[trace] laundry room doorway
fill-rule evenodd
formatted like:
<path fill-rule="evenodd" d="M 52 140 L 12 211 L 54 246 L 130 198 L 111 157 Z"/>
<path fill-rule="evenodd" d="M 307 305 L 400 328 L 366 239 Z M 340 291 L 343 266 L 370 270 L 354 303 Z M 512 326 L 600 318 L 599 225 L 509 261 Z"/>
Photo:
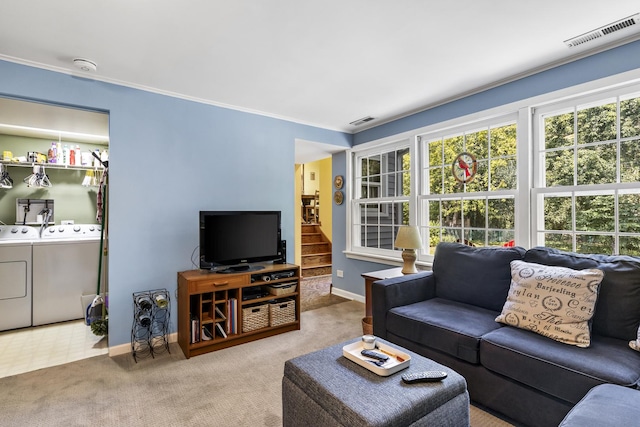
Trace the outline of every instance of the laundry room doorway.
<path fill-rule="evenodd" d="M 107 275 L 108 253 L 107 223 L 96 216 L 104 202 L 101 196 L 106 187 L 109 146 L 109 113 L 11 98 L 0 98 L 0 248 L 20 245 L 20 260 L 11 260 L 28 266 L 24 275 L 16 274 L 9 282 L 3 279 L 0 290 L 0 307 L 12 310 L 0 310 L 0 377 L 17 374 L 108 353 L 108 336 L 93 333 L 86 319 L 87 309 L 98 293 L 104 294 L 108 291 Z M 11 251 L 0 251 L 0 257 L 7 255 Z"/>

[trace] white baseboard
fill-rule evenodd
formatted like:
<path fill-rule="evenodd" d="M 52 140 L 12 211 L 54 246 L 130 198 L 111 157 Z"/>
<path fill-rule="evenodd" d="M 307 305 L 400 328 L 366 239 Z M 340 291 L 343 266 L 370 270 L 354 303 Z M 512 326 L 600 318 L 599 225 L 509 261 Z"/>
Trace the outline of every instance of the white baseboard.
<path fill-rule="evenodd" d="M 125 343 L 117 346 L 109 347 L 109 354 L 108 352 L 109 357 L 112 357 L 120 355 L 127 354 L 132 352 L 131 347 L 131 343 Z M 177 331 L 168 335 L 169 343 L 177 342 Z"/>
<path fill-rule="evenodd" d="M 356 301 L 363 303 L 365 303 L 365 297 L 357 294 L 353 293 L 337 288 L 333 285 L 331 292 L 336 295 L 344 298 Z"/>

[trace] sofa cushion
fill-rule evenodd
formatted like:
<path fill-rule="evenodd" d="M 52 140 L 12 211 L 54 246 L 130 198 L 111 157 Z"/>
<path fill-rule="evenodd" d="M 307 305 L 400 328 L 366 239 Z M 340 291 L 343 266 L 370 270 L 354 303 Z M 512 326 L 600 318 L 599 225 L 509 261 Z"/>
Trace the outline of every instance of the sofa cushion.
<path fill-rule="evenodd" d="M 455 301 L 473 305 L 495 311 L 500 311 L 506 299 L 511 279 L 509 262 L 522 259 L 525 249 L 518 247 L 503 248 L 499 247 L 472 247 L 457 243 L 440 243 L 436 248 L 433 265 L 433 272 L 436 284 L 436 296 Z"/>
<path fill-rule="evenodd" d="M 429 347 L 474 364 L 479 362 L 478 354 L 480 338 L 488 332 L 502 326 L 494 321 L 497 312 L 462 303 L 437 298 L 391 309 L 387 315 L 387 332 L 417 343 L 423 346 Z"/>
<path fill-rule="evenodd" d="M 640 377 L 640 355 L 629 348 L 627 341 L 597 335 L 593 334 L 590 348 L 586 349 L 562 344 L 525 330 L 509 327 L 504 327 L 485 334 L 480 345 L 480 359 L 483 366 L 494 372 L 568 402 L 575 404 L 593 387 L 602 383 L 610 383 L 631 387 L 635 387 Z"/>
<path fill-rule="evenodd" d="M 526 251 L 524 261 L 547 265 L 556 265 L 575 269 L 598 268 L 604 272 L 604 278 L 601 285 L 592 324 L 592 331 L 598 334 L 626 340 L 632 340 L 636 338 L 637 330 L 640 323 L 640 258 L 620 255 L 614 256 L 593 254 L 589 255 L 572 253 L 544 247 L 537 247 Z"/>
<path fill-rule="evenodd" d="M 638 425 L 638 421 L 640 418 L 640 409 L 637 404 L 640 400 L 640 391 L 611 384 L 602 384 L 591 389 L 583 399 L 568 413 L 559 426 L 560 427 L 618 427 Z"/>
<path fill-rule="evenodd" d="M 575 270 L 565 267 L 549 266 L 521 261 L 511 261 L 512 280 L 508 296 L 501 313 L 496 319 L 496 321 L 520 328 L 529 330 L 560 342 L 587 348 L 590 344 L 590 321 L 593 315 L 598 293 L 598 288 L 603 277 L 602 271 L 595 269 Z"/>

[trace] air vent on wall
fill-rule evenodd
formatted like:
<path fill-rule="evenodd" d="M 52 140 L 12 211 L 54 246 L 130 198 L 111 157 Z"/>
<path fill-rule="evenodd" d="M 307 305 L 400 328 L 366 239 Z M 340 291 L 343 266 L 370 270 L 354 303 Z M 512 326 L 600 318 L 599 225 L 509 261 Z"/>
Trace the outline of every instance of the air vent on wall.
<path fill-rule="evenodd" d="M 599 38 L 608 36 L 630 27 L 634 27 L 636 31 L 640 30 L 640 14 L 636 14 L 617 21 L 597 29 L 565 41 L 564 43 L 569 47 L 575 47 L 591 41 L 599 39 Z"/>
<path fill-rule="evenodd" d="M 368 122 L 374 120 L 374 118 L 370 116 L 369 116 L 350 122 L 351 125 L 358 126 Z"/>

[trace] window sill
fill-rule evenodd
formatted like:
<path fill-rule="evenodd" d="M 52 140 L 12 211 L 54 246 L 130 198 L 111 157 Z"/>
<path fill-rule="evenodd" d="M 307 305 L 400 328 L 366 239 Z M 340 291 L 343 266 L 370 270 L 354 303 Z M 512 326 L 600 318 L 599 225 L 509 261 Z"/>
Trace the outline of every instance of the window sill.
<path fill-rule="evenodd" d="M 352 259 L 356 260 L 376 263 L 394 266 L 403 266 L 403 261 L 396 257 L 383 256 L 381 255 L 365 254 L 358 252 L 348 251 L 346 250 L 342 252 L 348 259 Z M 416 261 L 416 266 L 421 270 L 431 270 L 433 263 L 425 261 Z"/>

